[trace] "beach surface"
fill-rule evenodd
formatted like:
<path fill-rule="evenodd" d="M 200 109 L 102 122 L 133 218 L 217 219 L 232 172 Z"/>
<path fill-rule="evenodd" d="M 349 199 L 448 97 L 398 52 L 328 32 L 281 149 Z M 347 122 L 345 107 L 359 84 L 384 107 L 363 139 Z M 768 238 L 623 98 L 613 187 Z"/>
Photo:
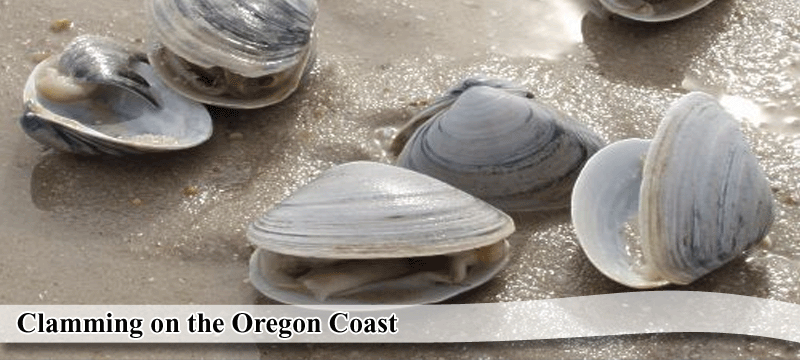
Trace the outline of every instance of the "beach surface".
<path fill-rule="evenodd" d="M 464 78 L 478 75 L 508 79 L 524 85 L 541 101 L 565 112 L 612 142 L 630 137 L 651 138 L 668 104 L 689 91 L 702 90 L 715 95 L 736 118 L 769 180 L 776 200 L 775 220 L 767 243 L 690 285 L 669 289 L 731 293 L 800 304 L 800 21 L 800 8 L 796 0 L 720 0 L 684 19 L 664 24 L 644 24 L 592 13 L 585 4 L 562 0 L 457 0 L 321 0 L 319 5 L 317 61 L 304 86 L 281 104 L 258 110 L 210 109 L 215 124 L 212 139 L 195 149 L 167 154 L 119 158 L 91 158 L 56 152 L 27 137 L 19 127 L 24 82 L 35 65 L 81 34 L 105 35 L 138 43 L 147 42 L 148 30 L 141 1 L 40 0 L 0 0 L 0 130 L 0 304 L 275 304 L 248 283 L 248 261 L 253 249 L 244 237 L 247 225 L 277 202 L 330 166 L 354 160 L 388 161 L 377 141 L 387 128 L 397 128 L 431 101 Z M 0 344 L 0 358 L 176 358 L 351 359 L 409 358 L 486 359 L 511 358 L 800 358 L 800 344 L 745 336 L 709 334 L 662 334 L 520 342 L 445 344 L 180 344 L 167 345 L 31 344 Z M 632 291 L 597 272 L 580 249 L 567 211 L 536 214 L 512 214 L 518 229 L 509 239 L 513 253 L 509 266 L 491 282 L 447 302 L 472 303 L 534 300 Z"/>

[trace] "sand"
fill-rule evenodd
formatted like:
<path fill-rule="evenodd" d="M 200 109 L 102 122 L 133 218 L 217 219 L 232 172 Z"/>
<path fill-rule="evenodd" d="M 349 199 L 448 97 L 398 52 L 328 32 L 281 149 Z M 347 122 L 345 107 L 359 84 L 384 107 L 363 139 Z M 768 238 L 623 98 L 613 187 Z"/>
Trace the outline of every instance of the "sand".
<path fill-rule="evenodd" d="M 769 243 L 690 285 L 671 289 L 723 292 L 800 303 L 800 184 L 797 177 L 800 159 L 800 8 L 794 0 L 718 0 L 702 11 L 678 22 L 652 25 L 594 16 L 582 5 L 562 0 L 488 1 L 372 0 L 320 1 L 318 59 L 305 87 L 282 103 L 265 109 L 242 111 L 211 108 L 216 133 L 205 145 L 183 152 L 116 159 L 79 157 L 50 150 L 26 137 L 16 122 L 22 110 L 22 86 L 34 65 L 79 34 L 100 34 L 140 42 L 148 35 L 140 1 L 43 1 L 0 0 L 0 107 L 7 118 L 0 126 L 0 304 L 272 304 L 247 281 L 247 261 L 252 251 L 243 233 L 247 224 L 292 191 L 331 165 L 356 160 L 383 160 L 375 139 L 376 129 L 400 126 L 421 107 L 463 78 L 479 74 L 510 79 L 525 85 L 542 101 L 561 109 L 598 132 L 609 142 L 631 137 L 651 138 L 668 103 L 688 91 L 701 89 L 716 94 L 737 117 L 771 183 L 776 199 L 776 218 Z M 800 345 L 771 339 L 711 334 L 669 334 L 501 343 L 408 345 L 305 344 L 229 345 L 1 345 L 0 358 L 360 358 L 800 358 Z M 544 214 L 514 215 L 519 230 L 510 238 L 514 254 L 508 268 L 488 284 L 450 301 L 456 303 L 532 300 L 631 291 L 602 276 L 581 253 L 566 211 Z"/>

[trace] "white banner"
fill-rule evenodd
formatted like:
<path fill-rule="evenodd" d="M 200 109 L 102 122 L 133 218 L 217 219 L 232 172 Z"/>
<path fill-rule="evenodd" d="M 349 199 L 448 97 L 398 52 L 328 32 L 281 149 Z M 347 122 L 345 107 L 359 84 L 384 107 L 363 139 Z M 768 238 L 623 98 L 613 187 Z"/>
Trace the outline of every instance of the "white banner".
<path fill-rule="evenodd" d="M 741 334 L 800 342 L 800 305 L 771 300 L 729 294 L 675 291 L 650 291 L 503 303 L 429 305 L 400 307 L 374 306 L 345 306 L 308 308 L 286 305 L 0 305 L 0 341 L 10 343 L 52 342 L 63 343 L 165 343 L 316 342 L 398 342 L 409 343 L 509 341 L 652 333 L 695 332 Z"/>

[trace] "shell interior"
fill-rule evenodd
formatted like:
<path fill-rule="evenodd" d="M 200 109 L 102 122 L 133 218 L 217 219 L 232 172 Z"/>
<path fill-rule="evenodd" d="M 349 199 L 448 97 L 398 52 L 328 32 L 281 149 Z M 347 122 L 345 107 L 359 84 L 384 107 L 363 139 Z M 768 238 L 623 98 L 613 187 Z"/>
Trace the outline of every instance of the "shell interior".
<path fill-rule="evenodd" d="M 589 259 L 603 274 L 615 281 L 636 288 L 649 288 L 667 285 L 668 282 L 661 278 L 644 259 L 638 234 L 639 191 L 641 186 L 643 159 L 652 141 L 637 139 L 627 139 L 612 144 L 602 149 L 587 162 L 576 182 L 572 198 L 572 220 L 582 248 Z"/>
<path fill-rule="evenodd" d="M 617 142 L 601 150 L 589 161 L 576 182 L 572 203 L 572 218 L 580 243 L 592 263 L 607 276 L 625 285 L 638 288 L 650 288 L 669 284 L 687 284 L 718 268 L 738 256 L 765 236 L 773 220 L 773 202 L 769 184 L 738 127 L 738 123 L 708 94 L 692 93 L 678 100 L 671 106 L 652 141 L 633 139 Z"/>
<path fill-rule="evenodd" d="M 435 177 L 484 200 L 505 211 L 537 211 L 568 207 L 572 187 L 585 161 L 603 145 L 603 141 L 594 133 L 563 114 L 532 99 L 527 95 L 497 87 L 480 84 L 464 89 L 447 108 L 435 103 L 436 112 L 413 133 L 397 159 L 398 165 Z"/>
<path fill-rule="evenodd" d="M 250 264 L 250 278 L 255 287 L 270 298 L 287 304 L 321 305 L 331 304 L 342 305 L 413 305 L 439 302 L 472 289 L 488 281 L 504 268 L 510 256 L 508 243 L 504 240 L 480 249 L 462 252 L 452 256 L 445 255 L 411 258 L 360 260 L 343 260 L 302 258 L 274 253 L 263 249 L 257 249 L 252 256 Z"/>
<path fill-rule="evenodd" d="M 84 154 L 111 154 L 116 155 L 178 150 L 196 146 L 208 139 L 212 131 L 211 118 L 204 106 L 184 98 L 167 87 L 163 83 L 146 62 L 134 61 L 130 64 L 130 72 L 146 81 L 148 93 L 157 102 L 156 107 L 130 87 L 123 87 L 107 78 L 112 74 L 98 73 L 83 81 L 64 74 L 70 71 L 60 69 L 58 56 L 47 59 L 36 66 L 26 82 L 24 92 L 25 110 L 20 124 L 28 135 L 40 142 L 60 150 Z M 69 86 L 85 87 L 92 90 L 77 99 L 61 99 L 59 93 L 70 91 Z M 43 83 L 53 76 L 63 77 L 68 85 L 43 88 Z M 104 46 L 104 40 L 90 46 Z M 78 60 L 83 62 L 92 60 L 84 58 Z M 91 53 L 97 49 L 88 49 Z"/>

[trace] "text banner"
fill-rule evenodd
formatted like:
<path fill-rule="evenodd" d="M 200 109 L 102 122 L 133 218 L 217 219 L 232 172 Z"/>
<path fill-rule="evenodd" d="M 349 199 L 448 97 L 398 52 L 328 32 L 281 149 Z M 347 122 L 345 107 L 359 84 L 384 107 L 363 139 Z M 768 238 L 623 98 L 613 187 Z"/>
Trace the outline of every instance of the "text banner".
<path fill-rule="evenodd" d="M 123 343 L 128 342 L 157 343 L 324 342 L 398 342 L 409 343 L 510 341 L 654 333 L 697 332 L 751 335 L 800 342 L 800 305 L 745 296 L 715 293 L 674 291 L 649 291 L 530 301 L 478 304 L 447 304 L 397 307 L 385 306 L 351 306 L 307 307 L 284 305 L 0 305 L 0 341 L 10 343 L 48 342 L 67 343 Z"/>

